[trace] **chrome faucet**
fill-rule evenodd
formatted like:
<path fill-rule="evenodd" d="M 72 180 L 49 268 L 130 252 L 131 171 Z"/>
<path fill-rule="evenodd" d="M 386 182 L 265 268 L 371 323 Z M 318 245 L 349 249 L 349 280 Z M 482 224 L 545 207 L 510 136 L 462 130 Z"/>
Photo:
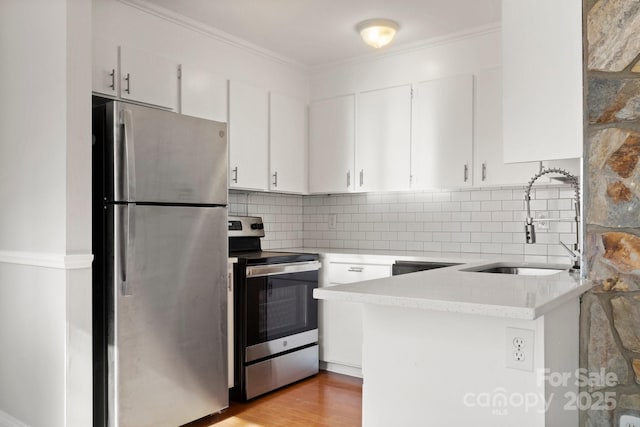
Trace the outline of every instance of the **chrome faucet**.
<path fill-rule="evenodd" d="M 543 169 L 530 180 L 525 191 L 526 212 L 527 213 L 525 229 L 526 243 L 531 244 L 536 242 L 534 222 L 561 221 L 571 221 L 576 223 L 576 243 L 570 247 L 560 240 L 560 244 L 569 254 L 573 263 L 572 270 L 580 270 L 580 264 L 581 254 L 579 242 L 579 237 L 580 231 L 579 227 L 580 215 L 580 190 L 578 178 L 563 169 L 555 168 L 547 168 Z M 531 214 L 530 203 L 530 195 L 532 187 L 536 180 L 547 174 L 557 174 L 562 175 L 566 178 L 566 182 L 572 185 L 575 191 L 575 198 L 574 202 L 575 218 L 533 218 Z"/>

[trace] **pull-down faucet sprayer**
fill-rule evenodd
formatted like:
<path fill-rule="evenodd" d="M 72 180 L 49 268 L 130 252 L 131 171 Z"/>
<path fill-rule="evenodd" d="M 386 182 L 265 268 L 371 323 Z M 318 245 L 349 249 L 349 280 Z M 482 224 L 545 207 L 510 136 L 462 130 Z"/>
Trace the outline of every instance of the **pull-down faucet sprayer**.
<path fill-rule="evenodd" d="M 531 244 L 536 242 L 534 222 L 547 221 L 571 221 L 576 223 L 576 243 L 570 247 L 561 241 L 559 241 L 560 245 L 568 252 L 573 262 L 573 270 L 580 270 L 580 258 L 581 256 L 579 240 L 580 228 L 579 229 L 580 213 L 580 189 L 577 177 L 562 169 L 556 168 L 548 168 L 543 169 L 530 180 L 525 191 L 526 214 L 527 212 L 525 230 L 526 243 Z M 530 203 L 530 195 L 532 187 L 536 180 L 547 174 L 556 174 L 563 175 L 568 183 L 571 184 L 575 191 L 575 198 L 574 202 L 575 218 L 549 218 L 541 219 L 533 218 L 531 214 Z"/>

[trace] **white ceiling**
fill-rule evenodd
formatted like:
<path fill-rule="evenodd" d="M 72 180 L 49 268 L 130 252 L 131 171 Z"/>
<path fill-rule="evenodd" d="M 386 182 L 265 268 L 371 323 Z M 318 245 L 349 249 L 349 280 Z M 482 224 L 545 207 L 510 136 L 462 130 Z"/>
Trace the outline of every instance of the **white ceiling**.
<path fill-rule="evenodd" d="M 369 53 L 373 50 L 361 41 L 355 29 L 356 24 L 364 19 L 381 18 L 393 19 L 400 24 L 400 29 L 390 49 L 439 37 L 449 34 L 498 23 L 500 19 L 501 0 L 180 0 L 143 0 L 150 4 L 170 11 L 222 31 L 300 63 L 310 66 L 334 62 Z"/>

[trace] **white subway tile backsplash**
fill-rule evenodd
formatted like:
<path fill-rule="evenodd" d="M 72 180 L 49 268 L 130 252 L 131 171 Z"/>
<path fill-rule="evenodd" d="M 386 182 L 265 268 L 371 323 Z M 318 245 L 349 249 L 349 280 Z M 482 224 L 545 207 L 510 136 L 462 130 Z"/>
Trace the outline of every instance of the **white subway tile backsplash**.
<path fill-rule="evenodd" d="M 470 201 L 471 199 L 470 192 L 468 191 L 459 191 L 451 193 L 451 201 Z"/>
<path fill-rule="evenodd" d="M 481 204 L 481 211 L 501 211 L 502 209 L 502 202 L 500 201 L 482 201 Z"/>
<path fill-rule="evenodd" d="M 441 251 L 448 252 L 461 252 L 461 244 L 459 243 L 452 242 L 450 243 L 442 243 Z"/>
<path fill-rule="evenodd" d="M 390 242 L 389 243 L 389 249 L 392 250 L 406 250 L 407 242 L 403 241 L 392 241 Z"/>
<path fill-rule="evenodd" d="M 482 223 L 476 222 L 463 222 L 461 225 L 461 231 L 474 232 L 478 232 L 482 231 Z"/>
<path fill-rule="evenodd" d="M 262 243 L 265 250 L 293 247 L 320 247 L 354 249 L 377 249 L 420 252 L 433 251 L 519 255 L 528 260 L 567 262 L 566 253 L 557 242 L 561 239 L 568 244 L 575 242 L 575 224 L 571 222 L 550 222 L 548 231 L 537 226 L 537 244 L 524 244 L 525 205 L 523 187 L 498 187 L 491 188 L 455 190 L 306 196 L 248 192 L 233 190 L 229 191 L 230 215 L 261 215 L 265 222 L 266 236 Z M 535 216 L 544 213 L 547 217 L 573 219 L 573 191 L 569 186 L 552 184 L 533 188 L 530 212 Z M 329 215 L 336 215 L 337 223 L 335 229 L 329 229 Z"/>
<path fill-rule="evenodd" d="M 470 240 L 470 241 L 480 243 L 487 243 L 491 242 L 491 233 L 486 233 L 482 232 L 480 233 L 471 233 Z"/>
<path fill-rule="evenodd" d="M 475 191 L 472 191 L 470 196 L 472 201 L 484 201 L 491 200 L 491 191 L 483 190 L 479 190 Z"/>
<path fill-rule="evenodd" d="M 433 201 L 436 202 L 447 202 L 451 200 L 451 193 L 446 191 L 442 191 L 444 192 L 434 192 L 433 195 Z"/>
<path fill-rule="evenodd" d="M 472 212 L 472 216 L 471 221 L 476 222 L 490 222 L 492 216 L 491 212 Z"/>
<path fill-rule="evenodd" d="M 501 223 L 508 222 L 512 221 L 513 216 L 512 212 L 508 211 L 493 211 L 492 214 L 491 218 L 492 222 L 499 222 Z"/>
<path fill-rule="evenodd" d="M 510 190 L 494 190 L 492 191 L 491 192 L 491 200 L 496 200 L 505 201 L 512 200 L 513 198 L 513 192 Z"/>
<path fill-rule="evenodd" d="M 455 232 L 460 232 L 461 230 L 461 223 L 459 222 L 447 222 L 442 224 L 442 231 Z"/>

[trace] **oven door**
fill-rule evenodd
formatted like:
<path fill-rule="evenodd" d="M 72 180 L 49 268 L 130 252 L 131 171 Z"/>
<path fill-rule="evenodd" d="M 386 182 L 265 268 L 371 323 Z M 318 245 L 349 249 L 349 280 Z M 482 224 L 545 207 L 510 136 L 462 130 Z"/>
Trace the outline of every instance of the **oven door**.
<path fill-rule="evenodd" d="M 265 358 L 277 354 L 316 343 L 318 338 L 318 302 L 313 297 L 312 292 L 318 285 L 318 271 L 321 264 L 317 261 L 284 264 L 273 264 L 246 267 L 246 276 L 244 310 L 245 314 L 245 363 Z"/>

